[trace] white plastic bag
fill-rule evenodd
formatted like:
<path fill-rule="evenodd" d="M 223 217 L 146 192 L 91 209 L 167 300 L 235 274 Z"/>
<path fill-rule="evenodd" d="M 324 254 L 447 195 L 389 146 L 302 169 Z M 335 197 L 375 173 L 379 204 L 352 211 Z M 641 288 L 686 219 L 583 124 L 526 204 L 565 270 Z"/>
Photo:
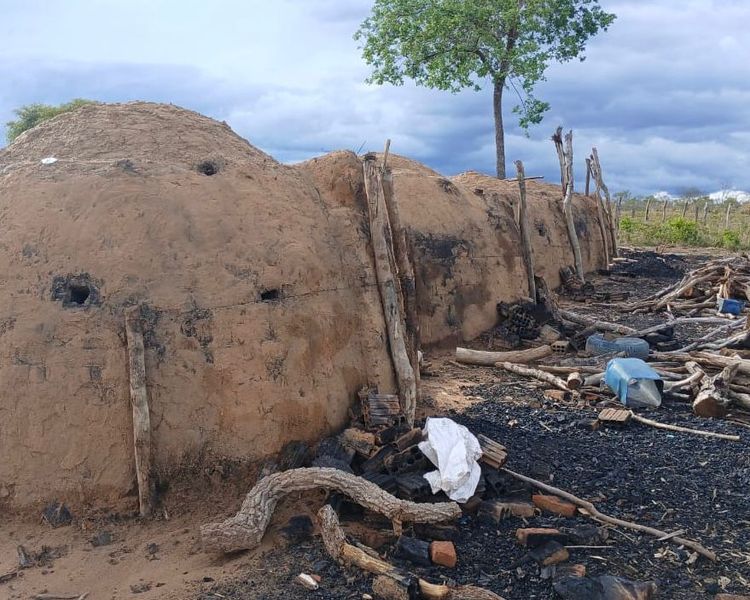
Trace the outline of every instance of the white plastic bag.
<path fill-rule="evenodd" d="M 463 503 L 473 496 L 480 478 L 481 470 L 477 460 L 481 457 L 482 453 L 478 440 L 467 428 L 447 418 L 428 418 L 424 430 L 427 439 L 419 444 L 420 451 L 439 469 L 424 475 L 431 486 L 433 494 L 441 490 L 445 492 L 451 500 Z"/>

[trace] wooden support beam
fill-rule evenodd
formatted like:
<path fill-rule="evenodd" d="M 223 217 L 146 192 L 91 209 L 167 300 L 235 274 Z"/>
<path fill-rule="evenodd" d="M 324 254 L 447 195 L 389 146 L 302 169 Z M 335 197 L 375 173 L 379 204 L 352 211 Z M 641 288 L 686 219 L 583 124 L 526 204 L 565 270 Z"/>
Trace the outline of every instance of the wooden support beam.
<path fill-rule="evenodd" d="M 391 226 L 386 203 L 382 174 L 375 161 L 375 154 L 365 155 L 363 166 L 369 218 L 369 227 L 374 256 L 376 273 L 389 342 L 391 356 L 398 385 L 400 399 L 408 424 L 413 427 L 415 415 L 417 394 L 415 374 L 407 348 L 405 319 L 400 294 L 400 283 L 396 273 L 396 264 Z"/>
<path fill-rule="evenodd" d="M 141 306 L 126 308 L 125 315 L 125 323 L 129 369 L 130 398 L 132 410 L 136 474 L 138 487 L 139 505 L 140 516 L 149 516 L 153 508 L 155 488 L 152 476 L 151 451 L 151 433 L 149 407 L 146 383 L 145 362 L 145 356 L 141 318 Z"/>
<path fill-rule="evenodd" d="M 522 252 L 526 268 L 529 296 L 535 304 L 537 300 L 535 278 L 534 258 L 530 235 L 527 211 L 525 174 L 522 161 L 518 160 L 515 163 L 519 188 L 520 201 L 519 208 L 519 227 L 522 244 Z"/>
<path fill-rule="evenodd" d="M 572 206 L 573 184 L 573 163 L 572 130 L 566 134 L 563 145 L 562 127 L 558 127 L 552 138 L 556 148 L 560 164 L 563 199 L 563 208 L 569 239 L 573 253 L 576 272 L 581 282 L 585 282 L 585 272 L 582 259 L 580 245 L 575 227 Z"/>

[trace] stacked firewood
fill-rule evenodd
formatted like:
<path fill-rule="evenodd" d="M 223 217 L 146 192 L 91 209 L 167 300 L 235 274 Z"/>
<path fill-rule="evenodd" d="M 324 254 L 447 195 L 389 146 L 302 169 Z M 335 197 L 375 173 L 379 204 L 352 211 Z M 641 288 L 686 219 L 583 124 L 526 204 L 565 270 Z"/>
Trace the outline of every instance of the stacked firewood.
<path fill-rule="evenodd" d="M 648 298 L 622 305 L 621 310 L 625 312 L 635 312 L 640 313 L 666 310 L 688 316 L 698 316 L 704 311 L 715 312 L 718 298 L 733 298 L 746 301 L 750 299 L 750 261 L 746 255 L 711 260 L 705 265 L 686 274 L 681 281 L 664 288 Z"/>

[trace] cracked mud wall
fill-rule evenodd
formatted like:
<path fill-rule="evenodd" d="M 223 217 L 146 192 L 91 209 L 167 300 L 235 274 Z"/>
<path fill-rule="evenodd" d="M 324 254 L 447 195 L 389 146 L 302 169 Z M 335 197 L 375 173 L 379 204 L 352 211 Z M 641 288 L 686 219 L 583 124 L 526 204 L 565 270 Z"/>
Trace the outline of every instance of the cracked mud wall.
<path fill-rule="evenodd" d="M 51 499 L 112 501 L 134 491 L 132 426 L 123 320 L 123 307 L 143 302 L 147 374 L 156 469 L 172 468 L 187 456 L 258 460 L 296 439 L 313 440 L 343 425 L 359 386 L 375 383 L 392 392 L 393 381 L 374 273 L 354 223 L 361 219 L 354 209 L 329 204 L 296 170 L 286 167 L 233 137 L 218 123 L 180 109 L 140 103 L 115 107 L 94 107 L 72 120 L 50 121 L 48 135 L 19 141 L 0 153 L 0 264 L 0 311 L 2 350 L 0 361 L 0 489 L 6 490 L 1 505 L 22 505 Z M 91 135 L 98 130 L 129 139 L 129 133 L 108 129 L 110 122 L 125 123 L 146 140 L 140 145 L 114 144 L 102 133 L 99 148 L 92 147 Z M 224 160 L 220 171 L 209 177 L 193 168 L 223 136 L 219 149 Z M 79 286 L 84 273 L 97 281 L 97 292 L 78 306 L 81 293 L 65 288 L 66 282 Z M 35 157 L 55 155 L 61 160 L 42 171 Z M 56 127 L 67 133 L 62 149 L 54 146 Z M 127 170 L 118 160 L 125 153 Z"/>
<path fill-rule="evenodd" d="M 99 504 L 136 496 L 123 309 L 141 303 L 156 470 L 172 472 L 185 460 L 257 460 L 277 451 L 289 440 L 313 440 L 343 426 L 357 390 L 366 383 L 394 392 L 394 382 L 369 238 L 361 161 L 351 152 L 338 152 L 292 167 L 279 164 L 215 121 L 173 106 L 136 103 L 84 107 L 31 129 L 0 154 L 0 424 L 0 507 L 32 504 L 58 498 L 75 504 L 84 500 Z M 479 193 L 456 177 L 452 181 L 414 162 L 393 155 L 394 190 L 414 246 L 423 344 L 447 344 L 472 338 L 495 323 L 497 301 L 514 301 L 526 293 L 518 230 L 513 219 L 514 183 L 496 192 Z M 570 263 L 554 186 L 543 186 L 530 195 L 530 210 L 545 232 L 534 238 L 539 268 L 555 286 L 559 267 Z M 575 199 L 587 268 L 597 267 L 596 213 Z M 57 163 L 42 167 L 40 158 L 56 156 Z"/>

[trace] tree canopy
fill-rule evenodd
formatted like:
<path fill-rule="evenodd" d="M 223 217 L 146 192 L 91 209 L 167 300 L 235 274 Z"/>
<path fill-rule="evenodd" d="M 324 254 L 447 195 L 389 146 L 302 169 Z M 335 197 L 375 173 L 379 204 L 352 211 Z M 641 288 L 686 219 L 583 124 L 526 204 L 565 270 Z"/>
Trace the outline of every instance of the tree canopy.
<path fill-rule="evenodd" d="M 95 101 L 78 98 L 66 103 L 58 105 L 50 105 L 38 103 L 34 103 L 23 106 L 13 112 L 18 118 L 6 123 L 6 136 L 8 143 L 12 142 L 22 133 L 42 122 L 65 112 L 67 112 L 87 104 L 93 104 Z"/>
<path fill-rule="evenodd" d="M 370 83 L 402 85 L 405 79 L 411 79 L 419 85 L 454 92 L 467 88 L 478 90 L 489 80 L 495 86 L 496 124 L 503 87 L 512 87 L 519 96 L 519 104 L 513 110 L 519 115 L 522 128 L 540 122 L 549 104 L 533 97 L 534 86 L 544 78 L 544 73 L 551 61 L 563 62 L 582 57 L 587 40 L 612 23 L 616 15 L 605 12 L 595 0 L 375 0 L 371 15 L 362 23 L 354 38 L 360 42 L 364 60 L 372 67 Z M 502 134 L 502 117 L 500 113 L 499 129 Z"/>

